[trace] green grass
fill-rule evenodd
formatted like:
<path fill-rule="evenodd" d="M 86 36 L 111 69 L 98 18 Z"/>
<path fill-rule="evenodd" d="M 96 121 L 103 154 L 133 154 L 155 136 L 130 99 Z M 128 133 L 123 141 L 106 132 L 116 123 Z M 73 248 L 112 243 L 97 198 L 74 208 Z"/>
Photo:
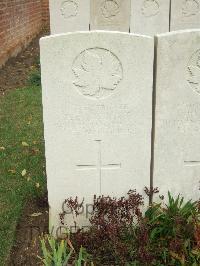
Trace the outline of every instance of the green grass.
<path fill-rule="evenodd" d="M 11 91 L 0 97 L 0 265 L 5 265 L 5 261 L 13 244 L 15 236 L 15 228 L 22 212 L 24 206 L 28 198 L 40 196 L 46 189 L 44 150 L 41 95 L 41 87 L 27 87 L 27 88 Z M 26 168 L 26 175 L 22 177 L 22 171 Z"/>

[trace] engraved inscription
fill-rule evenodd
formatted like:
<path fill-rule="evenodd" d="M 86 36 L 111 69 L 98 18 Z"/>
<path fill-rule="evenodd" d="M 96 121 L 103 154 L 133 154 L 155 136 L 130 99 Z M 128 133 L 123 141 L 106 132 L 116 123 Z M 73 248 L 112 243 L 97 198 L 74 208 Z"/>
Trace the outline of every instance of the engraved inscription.
<path fill-rule="evenodd" d="M 181 104 L 183 105 L 179 107 L 180 111 L 179 112 L 179 116 L 180 118 L 181 114 L 184 119 L 184 121 L 192 123 L 200 123 L 200 104 L 198 103 L 191 103 L 189 104 Z"/>
<path fill-rule="evenodd" d="M 81 105 L 70 100 L 68 100 L 65 106 L 62 111 L 63 115 L 60 119 L 56 121 L 56 126 L 61 130 L 66 130 L 74 134 L 78 134 L 81 132 L 88 135 L 98 135 L 98 136 L 107 134 L 111 135 L 120 134 L 134 135 L 139 130 L 138 126 L 134 120 L 133 115 L 135 112 L 134 108 L 130 108 L 125 104 L 118 104 L 116 113 L 116 105 L 109 104 L 109 107 L 103 104 L 87 105 Z"/>
<path fill-rule="evenodd" d="M 102 171 L 105 170 L 117 170 L 122 168 L 121 163 L 117 163 L 105 164 L 102 163 L 102 141 L 100 140 L 95 140 L 96 144 L 97 142 L 98 155 L 98 159 L 97 164 L 93 165 L 94 164 L 82 164 L 77 165 L 77 170 L 81 171 L 85 171 L 94 170 L 98 171 L 99 179 L 100 195 L 101 193 L 102 175 Z"/>
<path fill-rule="evenodd" d="M 67 0 L 67 1 L 62 2 L 60 10 L 63 17 L 66 19 L 73 17 L 75 17 L 77 15 L 78 11 L 78 5 L 75 1 L 71 0 Z"/>
<path fill-rule="evenodd" d="M 117 0 L 107 0 L 103 1 L 103 2 L 101 6 L 101 12 L 104 18 L 109 19 L 116 16 L 120 11 L 120 6 Z"/>
<path fill-rule="evenodd" d="M 194 91 L 196 91 L 199 95 L 200 93 L 200 49 L 199 49 L 192 55 L 188 63 L 187 70 L 187 80 Z"/>
<path fill-rule="evenodd" d="M 199 0 L 185 0 L 183 4 L 182 11 L 183 16 L 185 17 L 189 17 L 197 15 L 200 10 L 200 4 Z"/>
<path fill-rule="evenodd" d="M 76 78 L 76 79 L 73 83 L 77 88 L 79 92 L 85 96 L 95 99 L 105 98 L 111 95 L 114 91 L 120 82 L 123 78 L 123 72 L 122 65 L 119 59 L 110 51 L 106 49 L 100 48 L 91 48 L 81 52 L 75 59 L 73 63 L 72 70 Z"/>
<path fill-rule="evenodd" d="M 172 109 L 174 114 L 172 118 L 160 119 L 158 120 L 159 126 L 165 130 L 177 130 L 181 133 L 185 134 L 187 132 L 193 132 L 195 135 L 195 132 L 199 134 L 200 132 L 200 103 L 197 102 L 195 103 L 188 104 L 182 103 L 175 108 L 173 105 L 171 108 Z"/>
<path fill-rule="evenodd" d="M 160 6 L 158 1 L 156 0 L 145 0 L 143 3 L 142 8 L 141 10 L 143 15 L 146 17 L 151 17 L 156 16 L 159 12 Z"/>

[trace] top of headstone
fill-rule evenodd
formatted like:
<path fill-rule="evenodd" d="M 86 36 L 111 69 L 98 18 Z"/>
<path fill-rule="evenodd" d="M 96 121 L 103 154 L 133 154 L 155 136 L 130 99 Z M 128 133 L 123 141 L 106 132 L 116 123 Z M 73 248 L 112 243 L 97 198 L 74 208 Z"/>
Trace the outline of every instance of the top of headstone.
<path fill-rule="evenodd" d="M 70 32 L 85 30 L 89 30 L 90 10 L 90 0 L 49 0 L 50 12 L 50 21 L 51 33 L 54 34 Z"/>
<path fill-rule="evenodd" d="M 183 34 L 187 34 L 196 33 L 200 32 L 200 29 L 186 29 L 184 30 L 180 30 L 169 32 L 164 33 L 156 34 L 156 37 L 166 37 L 170 36 L 168 37 L 175 35 L 179 34 L 179 35 Z"/>
<path fill-rule="evenodd" d="M 152 41 L 152 36 L 141 34 L 129 33 L 125 32 L 113 31 L 99 30 L 95 30 L 93 31 L 78 31 L 74 32 L 60 33 L 52 35 L 46 36 L 40 38 L 40 42 L 43 42 L 44 40 L 60 38 L 64 38 L 69 35 L 78 35 L 76 34 L 84 35 L 89 34 L 94 35 L 96 33 L 111 34 L 118 35 L 116 34 L 123 35 L 127 35 L 134 36 L 136 38 L 144 38 L 151 39 Z"/>

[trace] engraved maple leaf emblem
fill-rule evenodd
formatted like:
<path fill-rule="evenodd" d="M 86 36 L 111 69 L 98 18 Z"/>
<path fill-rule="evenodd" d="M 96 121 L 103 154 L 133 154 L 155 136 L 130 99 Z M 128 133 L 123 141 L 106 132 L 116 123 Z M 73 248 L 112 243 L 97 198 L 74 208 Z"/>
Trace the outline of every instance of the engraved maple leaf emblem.
<path fill-rule="evenodd" d="M 73 85 L 77 86 L 83 95 L 89 96 L 97 98 L 101 98 L 106 96 L 110 94 L 115 89 L 122 79 L 123 73 L 121 64 L 118 58 L 112 53 L 108 50 L 100 48 L 92 48 L 82 52 L 74 61 L 72 69 L 76 78 Z"/>
<path fill-rule="evenodd" d="M 113 0 L 105 0 L 107 1 L 103 2 L 101 9 L 102 13 L 105 18 L 110 18 L 117 15 L 119 13 L 120 9 L 119 3 L 117 1 Z"/>
<path fill-rule="evenodd" d="M 196 92 L 200 94 L 200 50 L 198 50 L 192 57 L 189 64 L 188 69 L 188 81 L 192 87 Z"/>
<path fill-rule="evenodd" d="M 188 80 L 190 84 L 194 86 L 196 91 L 199 93 L 200 93 L 200 68 L 196 66 L 197 67 L 193 66 L 189 66 L 188 68 L 190 75 L 189 79 Z"/>
<path fill-rule="evenodd" d="M 64 1 L 62 4 L 60 9 L 61 11 L 62 16 L 66 19 L 72 17 L 76 16 L 78 11 L 78 7 L 77 3 L 72 0 L 66 0 L 68 1 Z"/>
<path fill-rule="evenodd" d="M 195 15 L 199 12 L 200 5 L 198 1 L 199 0 L 186 0 L 185 4 L 183 5 L 182 12 L 184 16 L 189 17 Z"/>
<path fill-rule="evenodd" d="M 142 9 L 142 14 L 147 17 L 149 17 L 154 16 L 158 14 L 159 10 L 160 7 L 158 2 L 155 0 L 146 0 L 143 2 Z"/>

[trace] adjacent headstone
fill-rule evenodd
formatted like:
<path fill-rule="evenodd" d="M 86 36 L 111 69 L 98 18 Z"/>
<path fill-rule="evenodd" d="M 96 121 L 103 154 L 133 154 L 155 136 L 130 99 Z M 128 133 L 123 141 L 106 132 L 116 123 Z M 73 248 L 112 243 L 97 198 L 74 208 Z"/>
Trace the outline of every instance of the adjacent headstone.
<path fill-rule="evenodd" d="M 187 31 L 164 34 L 157 37 L 157 59 L 156 90 L 155 141 L 154 174 L 154 187 L 159 187 L 161 195 L 166 196 L 169 190 L 174 196 L 179 194 L 183 195 L 186 199 L 191 199 L 196 200 L 200 198 L 199 184 L 200 178 L 200 30 L 198 31 Z"/>
<path fill-rule="evenodd" d="M 51 0 L 49 1 L 50 11 L 50 22 L 51 34 L 55 34 L 71 32 L 78 31 L 85 31 L 89 30 L 90 10 L 90 0 Z"/>
<path fill-rule="evenodd" d="M 167 32 L 169 31 L 169 20 L 170 4 L 170 0 L 132 0 L 131 13 L 131 26 L 130 28 L 131 32 L 148 35 L 153 36 L 156 34 Z"/>
<path fill-rule="evenodd" d="M 91 3 L 91 14 L 90 29 L 93 30 L 109 30 L 120 31 L 129 32 L 130 24 L 131 2 L 130 0 L 92 0 Z"/>
<path fill-rule="evenodd" d="M 171 0 L 171 31 L 177 30 L 190 29 L 196 29 L 200 28 L 200 0 Z"/>
<path fill-rule="evenodd" d="M 103 32 L 78 33 L 52 36 L 41 39 L 41 59 L 44 119 L 46 152 L 47 171 L 51 226 L 59 226 L 59 214 L 62 210 L 62 203 L 66 198 L 78 196 L 79 201 L 85 199 L 85 204 L 92 203 L 94 195 L 107 195 L 120 197 L 124 195 L 131 189 L 137 189 L 138 193 L 143 193 L 143 188 L 149 185 L 151 146 L 152 100 L 153 59 L 154 49 L 154 42 L 152 38 L 132 35 L 124 33 Z M 86 207 L 81 216 L 81 225 L 86 224 Z M 68 215 L 67 220 L 67 226 L 74 226 L 71 219 Z"/>

